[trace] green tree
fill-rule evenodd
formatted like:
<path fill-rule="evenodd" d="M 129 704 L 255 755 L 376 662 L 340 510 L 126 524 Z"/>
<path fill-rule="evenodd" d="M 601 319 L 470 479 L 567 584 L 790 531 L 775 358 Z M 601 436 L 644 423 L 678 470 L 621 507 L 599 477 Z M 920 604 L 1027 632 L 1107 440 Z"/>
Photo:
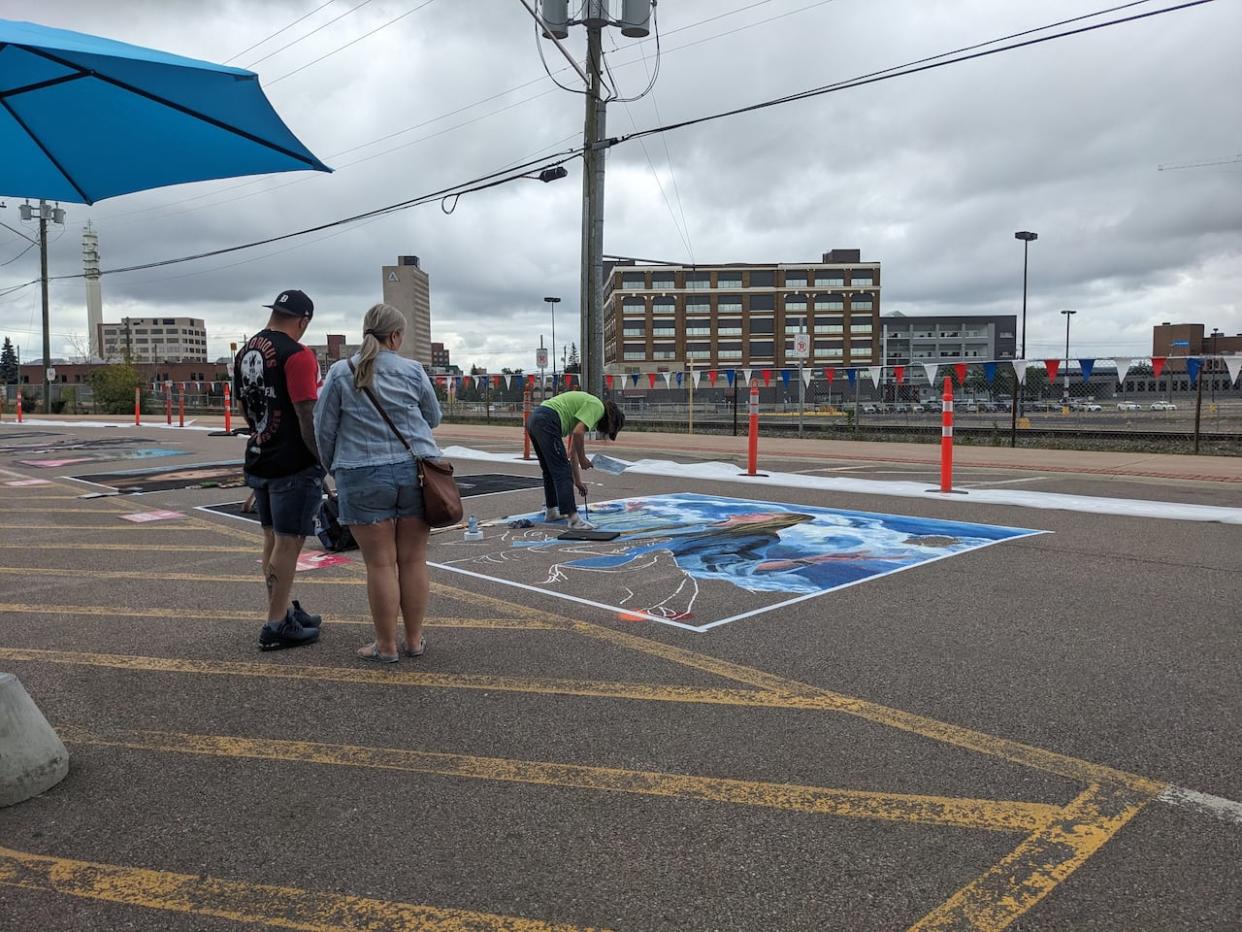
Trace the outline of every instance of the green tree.
<path fill-rule="evenodd" d="M 4 384 L 14 384 L 19 381 L 20 371 L 18 359 L 10 338 L 4 337 L 3 346 L 0 350 L 0 381 Z"/>
<path fill-rule="evenodd" d="M 142 378 L 133 366 L 127 364 L 104 365 L 95 370 L 90 377 L 96 411 L 110 414 L 123 414 L 133 410 L 135 388 L 142 384 Z"/>

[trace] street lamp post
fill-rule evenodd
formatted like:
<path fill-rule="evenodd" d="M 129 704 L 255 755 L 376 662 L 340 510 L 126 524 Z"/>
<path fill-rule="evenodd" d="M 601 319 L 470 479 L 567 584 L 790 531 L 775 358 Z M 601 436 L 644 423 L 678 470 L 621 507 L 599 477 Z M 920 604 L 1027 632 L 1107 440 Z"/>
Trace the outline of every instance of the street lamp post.
<path fill-rule="evenodd" d="M 1063 310 L 1059 312 L 1066 317 L 1066 336 L 1064 386 L 1065 405 L 1068 405 L 1070 393 L 1069 379 L 1070 351 L 1070 325 L 1071 317 L 1077 312 L 1074 310 Z"/>
<path fill-rule="evenodd" d="M 1014 234 L 1016 239 L 1023 241 L 1024 245 L 1023 288 L 1022 307 L 1021 358 L 1024 366 L 1026 358 L 1026 347 L 1025 343 L 1029 247 L 1029 243 L 1039 238 L 1037 233 L 1026 231 L 1019 231 Z M 1024 396 L 1024 380 L 1015 380 L 1015 388 L 1014 397 L 1011 403 L 1011 448 L 1016 446 L 1016 432 L 1018 412 Z"/>
<path fill-rule="evenodd" d="M 562 299 L 559 297 L 544 297 L 544 301 L 550 305 L 551 311 L 551 354 L 553 373 L 553 394 L 557 393 L 557 373 L 556 364 L 555 325 L 555 307 Z"/>

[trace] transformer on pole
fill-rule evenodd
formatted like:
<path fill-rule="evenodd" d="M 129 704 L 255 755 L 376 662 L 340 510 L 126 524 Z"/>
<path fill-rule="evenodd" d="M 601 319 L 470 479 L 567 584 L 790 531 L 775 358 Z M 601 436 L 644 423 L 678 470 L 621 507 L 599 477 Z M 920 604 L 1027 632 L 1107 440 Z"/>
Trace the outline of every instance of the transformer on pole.
<path fill-rule="evenodd" d="M 541 24 L 543 37 L 558 43 L 568 36 L 569 25 L 583 25 L 587 31 L 586 94 L 583 144 L 584 150 L 581 273 L 580 282 L 581 344 L 581 381 L 584 389 L 602 397 L 604 386 L 603 257 L 604 193 L 606 149 L 606 106 L 609 99 L 604 93 L 602 30 L 618 26 L 626 37 L 639 38 L 649 35 L 653 4 L 652 0 L 612 0 L 612 7 L 619 8 L 620 18 L 611 18 L 609 0 L 587 0 L 581 6 L 582 20 L 570 19 L 568 0 L 541 0 Z M 616 88 L 611 88 L 611 97 L 617 96 Z"/>

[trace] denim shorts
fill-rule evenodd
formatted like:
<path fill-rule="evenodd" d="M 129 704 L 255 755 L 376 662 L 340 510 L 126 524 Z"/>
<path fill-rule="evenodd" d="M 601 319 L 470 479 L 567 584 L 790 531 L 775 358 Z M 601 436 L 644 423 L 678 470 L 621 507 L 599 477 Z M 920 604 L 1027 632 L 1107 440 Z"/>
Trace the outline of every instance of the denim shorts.
<path fill-rule="evenodd" d="M 365 525 L 398 518 L 422 518 L 424 514 L 423 497 L 418 481 L 416 463 L 411 459 L 405 459 L 398 463 L 350 468 L 338 468 L 334 473 L 338 499 L 340 523 L 348 525 Z"/>
<path fill-rule="evenodd" d="M 323 492 L 322 480 L 323 472 L 320 466 L 314 465 L 289 476 L 267 478 L 246 474 L 246 485 L 255 492 L 255 505 L 262 526 L 279 535 L 305 537 L 314 534 L 314 520 L 321 505 Z"/>

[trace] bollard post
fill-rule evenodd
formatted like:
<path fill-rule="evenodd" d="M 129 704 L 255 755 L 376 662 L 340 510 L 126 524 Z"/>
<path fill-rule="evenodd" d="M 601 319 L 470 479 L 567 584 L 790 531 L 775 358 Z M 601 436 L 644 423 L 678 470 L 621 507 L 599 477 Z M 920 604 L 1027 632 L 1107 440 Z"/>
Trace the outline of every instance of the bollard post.
<path fill-rule="evenodd" d="M 944 383 L 942 420 L 941 459 L 941 473 L 940 492 L 947 493 L 952 492 L 953 427 L 954 416 L 953 405 L 953 390 L 951 377 L 946 377 Z"/>
<path fill-rule="evenodd" d="M 141 425 L 141 386 L 135 386 L 134 422 L 136 427 Z"/>
<path fill-rule="evenodd" d="M 16 395 L 16 417 L 17 423 L 23 423 L 23 397 L 21 391 L 19 390 Z"/>
<path fill-rule="evenodd" d="M 231 387 L 230 383 L 225 382 L 223 386 L 224 416 L 224 426 L 226 432 L 231 432 L 231 418 L 232 414 Z"/>
<path fill-rule="evenodd" d="M 166 381 L 164 390 L 165 396 L 165 404 L 166 422 L 167 426 L 172 426 L 172 384 Z"/>
<path fill-rule="evenodd" d="M 185 424 L 185 407 L 186 401 L 185 397 L 186 391 L 186 384 L 181 382 L 179 397 L 179 427 L 184 428 Z"/>
<path fill-rule="evenodd" d="M 531 415 L 532 397 L 532 390 L 528 384 L 523 393 L 523 460 L 531 460 L 531 443 L 528 431 L 529 420 Z"/>
<path fill-rule="evenodd" d="M 758 431 L 759 413 L 759 390 L 757 381 L 752 380 L 749 403 L 748 469 L 747 476 L 757 476 Z"/>

